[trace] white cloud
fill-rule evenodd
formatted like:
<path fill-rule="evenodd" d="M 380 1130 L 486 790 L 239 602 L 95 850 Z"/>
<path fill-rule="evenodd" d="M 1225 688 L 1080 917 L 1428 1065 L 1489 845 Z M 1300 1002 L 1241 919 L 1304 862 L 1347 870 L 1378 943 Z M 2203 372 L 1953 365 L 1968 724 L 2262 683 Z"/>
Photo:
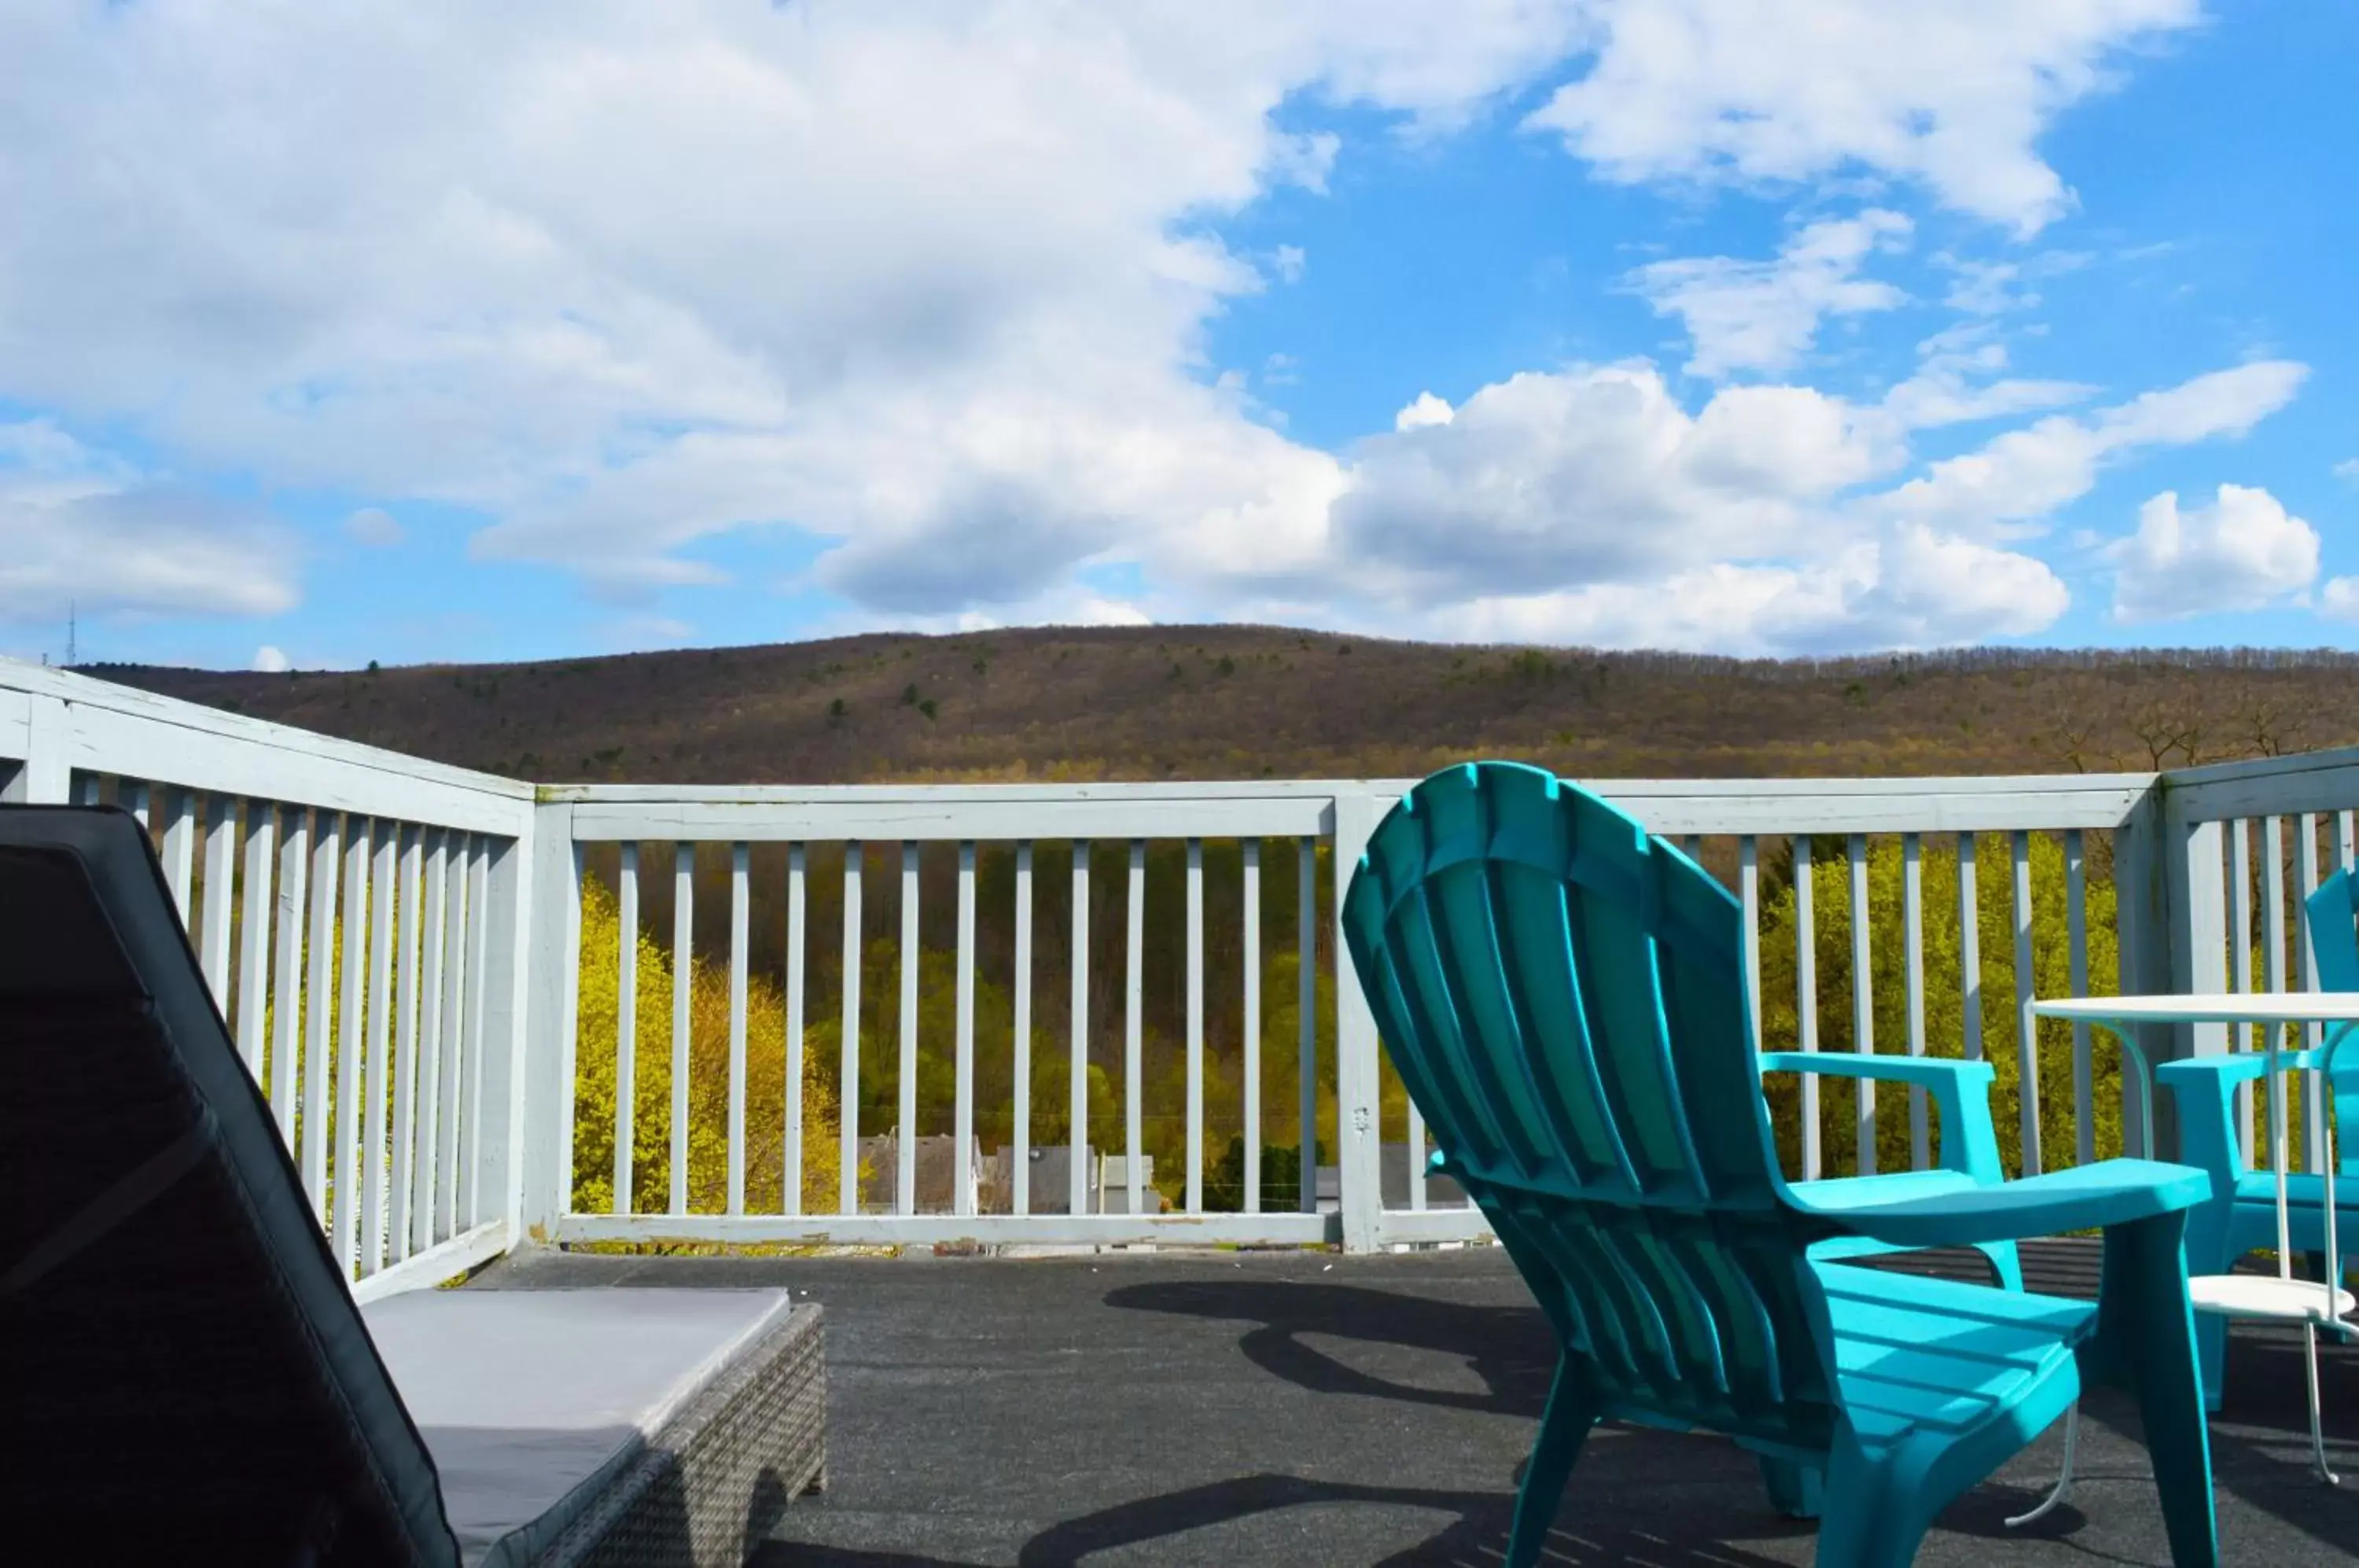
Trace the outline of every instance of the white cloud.
<path fill-rule="evenodd" d="M 2104 553 L 2115 567 L 2114 618 L 2126 622 L 2175 618 L 2207 613 L 2256 609 L 2310 587 L 2320 568 L 2320 538 L 2308 522 L 2291 515 L 2266 489 L 2222 484 L 2212 506 L 2181 509 L 2175 492 L 2160 492 L 2141 506 L 2136 531 L 2109 546 Z"/>
<path fill-rule="evenodd" d="M 1921 429 L 2012 415 L 2081 402 L 2098 389 L 2086 384 L 2052 380 L 1995 376 L 2009 363 L 2006 350 L 1987 323 L 1969 322 L 1944 331 L 1919 345 L 1919 360 L 1916 374 L 1891 387 L 1883 401 L 1884 409 L 1905 429 Z"/>
<path fill-rule="evenodd" d="M 87 445 L 49 419 L 0 425 L 0 622 L 62 620 L 70 604 L 85 615 L 265 615 L 290 608 L 299 598 L 293 548 L 284 529 L 256 511 L 142 474 L 117 455 Z"/>
<path fill-rule="evenodd" d="M 1453 416 L 1453 409 L 1448 402 L 1430 391 L 1421 391 L 1415 400 L 1399 410 L 1395 417 L 1396 431 L 1404 431 L 1430 426 L 1449 424 Z"/>
<path fill-rule="evenodd" d="M 284 672 L 290 668 L 288 658 L 279 648 L 270 645 L 262 645 L 256 648 L 250 666 L 255 671 L 268 673 Z"/>
<path fill-rule="evenodd" d="M 389 548 L 400 545 L 407 539 L 406 531 L 397 519 L 382 508 L 371 507 L 354 511 L 344 519 L 342 528 L 345 535 L 355 542 L 374 548 Z"/>
<path fill-rule="evenodd" d="M 2111 81 L 2109 64 L 2125 51 L 2201 20 L 2197 0 L 1923 0 L 1899 6 L 1879 0 L 1815 0 L 1810 6 L 1760 5 L 1751 0 L 1622 0 L 1599 6 L 1600 40 L 1594 63 L 1528 118 L 1530 127 L 1553 132 L 1608 178 L 1620 180 L 1800 181 L 1862 169 L 1923 182 L 1943 204 L 2031 234 L 2071 208 L 2071 193 L 2034 147 L 2058 113 Z"/>
<path fill-rule="evenodd" d="M 2344 622 L 2359 621 L 2359 577 L 2339 576 L 2326 581 L 2319 593 L 2318 614 L 2327 618 Z"/>
<path fill-rule="evenodd" d="M 1877 539 L 1861 539 L 1822 560 L 1798 564 L 1738 565 L 1723 561 L 1683 570 L 1654 583 L 1600 584 L 1556 593 L 1483 597 L 1435 617 L 1448 634 L 1483 640 L 1575 642 L 1591 646 L 1666 648 L 1767 657 L 1889 648 L 1931 648 L 2036 634 L 2052 625 L 2070 604 L 2067 588 L 2045 564 L 2029 557 L 1904 526 Z"/>
<path fill-rule="evenodd" d="M 2288 361 L 2264 361 L 2208 374 L 2084 417 L 2057 415 L 1995 438 L 1975 452 L 1933 463 L 1926 474 L 1905 484 L 1880 499 L 1881 509 L 1954 532 L 2000 531 L 2041 519 L 2091 490 L 2101 464 L 2146 448 L 2240 436 L 2291 400 L 2309 373 L 2306 366 Z"/>
<path fill-rule="evenodd" d="M 1333 515 L 1339 565 L 1377 590 L 1419 604 L 1595 582 L 1641 580 L 1701 561 L 1770 557 L 1824 536 L 1826 500 L 1887 467 L 1899 455 L 1840 400 L 1798 387 L 1725 387 L 1690 418 L 1649 365 L 1522 374 L 1476 391 L 1444 421 L 1420 398 L 1418 418 L 1354 449 Z"/>
<path fill-rule="evenodd" d="M 2359 459 L 2354 459 L 2336 463 L 2332 471 L 2337 477 L 2359 485 Z"/>
<path fill-rule="evenodd" d="M 1777 372 L 1790 368 L 1810 350 L 1822 318 L 1890 310 L 1906 298 L 1892 285 L 1859 278 L 1857 270 L 1873 252 L 1900 249 L 1913 228 L 1906 215 L 1871 208 L 1854 218 L 1812 223 L 1789 240 L 1774 261 L 1750 261 L 1730 257 L 1682 258 L 1647 264 L 1628 274 L 1626 284 L 1647 299 L 1658 315 L 1680 316 L 1695 345 L 1688 373 L 1717 379 L 1734 370 Z"/>

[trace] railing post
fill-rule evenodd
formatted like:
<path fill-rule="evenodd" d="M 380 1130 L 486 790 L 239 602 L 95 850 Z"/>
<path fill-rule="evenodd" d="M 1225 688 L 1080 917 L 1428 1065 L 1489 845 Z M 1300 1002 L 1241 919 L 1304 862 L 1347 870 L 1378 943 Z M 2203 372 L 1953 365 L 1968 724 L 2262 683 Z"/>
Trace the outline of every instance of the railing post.
<path fill-rule="evenodd" d="M 0 788 L 0 801 L 19 804 L 62 804 L 70 802 L 71 761 L 66 744 L 67 703 L 61 699 L 36 694 L 28 696 L 29 737 L 22 765 Z"/>
<path fill-rule="evenodd" d="M 484 1072 L 481 1167 L 477 1178 L 486 1211 L 495 1210 L 508 1224 L 508 1246 L 519 1246 L 527 1237 L 527 1215 L 528 1083 L 533 877 L 537 833 L 529 812 L 524 828 L 514 839 L 494 842 L 484 880 L 488 942 L 481 975 L 483 1007 L 480 1049 Z"/>
<path fill-rule="evenodd" d="M 524 963 L 517 1073 L 520 1104 L 511 1107 L 511 1124 L 519 1127 L 519 1239 L 550 1240 L 558 1220 L 571 1210 L 572 1103 L 580 924 L 580 854 L 572 840 L 571 805 L 542 804 L 534 809 L 527 903 L 517 926 Z"/>
<path fill-rule="evenodd" d="M 2159 779 L 2114 833 L 2114 873 L 2119 926 L 2120 991 L 2125 995 L 2221 992 L 2227 985 L 2221 823 L 2186 822 L 2171 810 L 2167 781 Z M 2139 1041 L 2152 1063 L 2226 1050 L 2225 1026 L 2216 1025 L 2146 1026 Z M 2177 1149 L 2177 1130 L 2169 1096 L 2158 1094 L 2152 1147 L 2158 1157 L 2168 1158 Z M 2140 1151 L 2144 1146 L 2134 1098 L 2125 1092 L 2124 1110 L 2125 1151 Z"/>
<path fill-rule="evenodd" d="M 1373 1015 L 1350 960 L 1341 923 L 1348 887 L 1375 825 L 1375 799 L 1364 788 L 1336 796 L 1333 808 L 1334 949 L 1338 1068 L 1338 1173 L 1343 1246 L 1347 1252 L 1372 1252 L 1381 1244 L 1381 1130 L 1378 1114 L 1378 1040 Z"/>

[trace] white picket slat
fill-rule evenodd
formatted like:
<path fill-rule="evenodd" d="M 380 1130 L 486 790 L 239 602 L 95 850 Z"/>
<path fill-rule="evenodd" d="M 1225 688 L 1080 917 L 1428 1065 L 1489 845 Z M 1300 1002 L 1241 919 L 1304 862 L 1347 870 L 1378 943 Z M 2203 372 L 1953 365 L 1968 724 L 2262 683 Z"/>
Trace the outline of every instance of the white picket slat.
<path fill-rule="evenodd" d="M 746 1162 L 745 1127 L 750 897 L 749 844 L 741 841 L 731 845 L 730 997 L 727 1095 L 727 1211 L 731 1214 L 744 1214 Z"/>
<path fill-rule="evenodd" d="M 1028 1213 L 1030 1194 L 1031 1106 L 1030 1095 L 1033 970 L 1033 845 L 1027 841 L 1016 844 L 1015 874 L 1015 948 L 1013 959 L 1013 1103 L 1012 1113 L 1013 1151 L 1009 1172 L 1011 1213 L 1020 1215 Z"/>
<path fill-rule="evenodd" d="M 1927 1050 L 1922 895 L 1922 836 L 1910 833 L 1902 837 L 1903 930 L 1908 1055 L 1921 1059 Z M 1911 1169 L 1920 1171 L 1930 1168 L 1930 1157 L 1928 1097 L 1922 1088 L 1912 1086 L 1909 1094 L 1911 1153 Z"/>
<path fill-rule="evenodd" d="M 1261 1213 L 1261 1149 L 1263 1139 L 1260 1032 L 1261 1026 L 1260 838 L 1251 836 L 1241 843 L 1243 950 L 1242 1114 L 1244 1144 L 1243 1207 L 1246 1214 Z"/>
<path fill-rule="evenodd" d="M 222 1013 L 226 1018 L 232 1007 L 231 944 L 235 905 L 234 888 L 237 822 L 233 797 L 214 793 L 206 799 L 203 866 L 200 908 L 201 935 L 199 944 L 201 971 Z"/>
<path fill-rule="evenodd" d="M 896 1136 L 897 1165 L 895 1211 L 906 1215 L 916 1213 L 919 964 L 920 949 L 919 843 L 907 840 L 902 844 L 900 896 L 900 934 L 899 1045 Z"/>
<path fill-rule="evenodd" d="M 441 1003 L 451 955 L 448 951 L 448 916 L 457 834 L 439 829 L 429 832 L 425 853 L 422 951 L 419 983 L 419 1033 L 417 1072 L 418 1105 L 411 1178 L 410 1219 L 412 1252 L 422 1252 L 434 1245 L 436 1159 L 439 1150 L 445 1014 Z"/>
<path fill-rule="evenodd" d="M 2086 887 L 2083 838 L 2081 830 L 2071 829 L 2064 834 L 2068 957 L 2068 981 L 2073 997 L 2088 996 Z M 2078 1021 L 2072 1027 L 2073 1047 L 2072 1061 L 2077 1163 L 2086 1165 L 2095 1160 L 2093 1072 L 2090 1032 L 2087 1024 Z"/>
<path fill-rule="evenodd" d="M 399 834 L 397 823 L 381 822 L 375 831 L 370 880 L 368 1000 L 365 1026 L 367 1073 L 364 1100 L 363 1170 L 365 1173 L 366 1199 L 361 1243 L 361 1267 L 364 1275 L 385 1266 L 388 1192 L 387 1149 L 392 1031 L 392 1002 L 396 912 L 394 897 Z"/>
<path fill-rule="evenodd" d="M 2030 1009 L 2036 995 L 2032 887 L 2028 833 L 2018 830 L 2011 835 L 2012 914 L 2014 924 L 2015 981 L 2022 1174 L 2027 1177 L 2041 1172 L 2038 1020 Z"/>
<path fill-rule="evenodd" d="M 959 844 L 956 942 L 953 1146 L 953 1214 L 966 1215 L 977 1211 L 973 1162 L 969 1155 L 973 1144 L 975 907 L 975 844 L 970 840 Z"/>
<path fill-rule="evenodd" d="M 1202 1213 L 1204 1083 L 1203 897 L 1202 841 L 1191 838 L 1186 844 L 1185 1010 L 1186 1093 L 1185 1127 L 1185 1209 L 1190 1214 Z"/>
<path fill-rule="evenodd" d="M 183 928 L 194 932 L 194 853 L 197 833 L 197 822 L 192 794 L 185 788 L 168 787 L 164 791 L 165 827 L 161 852 L 170 892 Z"/>
<path fill-rule="evenodd" d="M 310 928 L 309 939 L 309 972 L 305 989 L 300 1162 L 307 1197 L 324 1227 L 328 1218 L 328 1152 L 332 1134 L 330 1095 L 331 1006 L 335 970 L 335 905 L 340 858 L 341 824 L 335 817 L 323 813 L 317 822 L 312 854 Z"/>
<path fill-rule="evenodd" d="M 797 841 L 788 846 L 786 974 L 787 977 L 783 1149 L 782 1153 L 782 1212 L 789 1215 L 803 1213 L 807 953 L 807 852 L 805 844 Z"/>
<path fill-rule="evenodd" d="M 1298 1125 L 1299 1128 L 1298 1166 L 1299 1206 L 1308 1214 L 1317 1211 L 1316 1077 L 1317 918 L 1317 841 L 1305 836 L 1298 840 Z"/>
<path fill-rule="evenodd" d="M 1796 963 L 1798 1050 L 1811 1053 L 1819 1049 L 1816 1005 L 1814 881 L 1811 842 L 1807 834 L 1798 834 L 1791 839 L 1796 919 Z M 1816 1180 L 1821 1176 L 1821 1138 L 1819 1111 L 1819 1085 L 1816 1073 L 1800 1075 L 1799 1093 L 1800 1149 L 1803 1180 Z"/>
<path fill-rule="evenodd" d="M 1979 916 L 1976 840 L 1972 833 L 1961 833 L 1956 841 L 1961 971 L 1961 1028 L 1963 1059 L 1977 1062 L 1984 1059 L 1981 976 L 1979 960 Z"/>
<path fill-rule="evenodd" d="M 612 1213 L 632 1213 L 636 1102 L 636 1074 L 638 963 L 640 844 L 628 840 L 620 845 L 617 881 L 617 997 L 615 1054 L 616 1062 Z"/>
<path fill-rule="evenodd" d="M 389 1261 L 397 1264 L 411 1256 L 411 1214 L 416 1151 L 419 1067 L 419 990 L 424 936 L 423 891 L 423 830 L 414 825 L 404 828 L 401 834 L 397 918 L 399 925 L 394 1086 L 394 1128 L 390 1168 Z"/>
<path fill-rule="evenodd" d="M 273 975 L 274 994 L 269 1070 L 271 1108 L 284 1144 L 291 1157 L 296 1154 L 300 1012 L 310 853 L 309 815 L 289 809 L 282 813 L 277 913 L 277 954 Z"/>
<path fill-rule="evenodd" d="M 358 1257 L 358 1215 L 363 1188 L 375 1185 L 375 1173 L 359 1168 L 361 1094 L 366 1073 L 363 1030 L 368 951 L 368 890 L 374 822 L 363 817 L 347 823 L 334 1075 L 335 1136 L 330 1175 L 333 1198 L 332 1244 L 339 1265 L 349 1278 Z"/>
<path fill-rule="evenodd" d="M 256 1083 L 264 1083 L 276 855 L 276 813 L 266 802 L 248 801 L 245 806 L 245 868 L 241 891 L 241 949 L 235 983 L 236 1031 L 241 1058 Z"/>
<path fill-rule="evenodd" d="M 1128 1214 L 1136 1216 L 1143 1214 L 1143 972 L 1146 864 L 1146 842 L 1133 838 L 1129 846 L 1125 939 L 1125 1118 Z"/>
<path fill-rule="evenodd" d="M 1743 928 L 1743 957 L 1755 1048 L 1758 1051 L 1761 1045 L 1761 968 L 1759 925 L 1760 912 L 1757 839 L 1749 833 L 1739 838 L 1739 889 Z"/>
<path fill-rule="evenodd" d="M 1070 1056 L 1070 1129 L 1068 1142 L 1069 1215 L 1079 1216 L 1086 1212 L 1088 1174 L 1084 1152 L 1089 1147 L 1088 1102 L 1090 938 L 1090 842 L 1078 838 L 1071 844 Z"/>
<path fill-rule="evenodd" d="M 1875 1054 L 1872 992 L 1870 869 L 1867 840 L 1864 834 L 1851 834 L 1847 845 L 1852 944 L 1854 1048 L 1856 1054 Z M 1875 1083 L 1863 1079 L 1855 1084 L 1855 1159 L 1858 1174 L 1874 1174 L 1877 1168 Z"/>
<path fill-rule="evenodd" d="M 842 934 L 839 1097 L 839 1142 L 840 1146 L 839 1213 L 854 1216 L 860 1212 L 858 1186 L 860 1080 L 859 1064 L 862 987 L 863 905 L 864 875 L 863 846 L 855 842 L 846 844 L 842 881 Z"/>
<path fill-rule="evenodd" d="M 688 1213 L 690 1096 L 691 1053 L 693 952 L 694 842 L 674 842 L 674 923 L 672 945 L 672 1018 L 668 1208 L 673 1215 Z"/>

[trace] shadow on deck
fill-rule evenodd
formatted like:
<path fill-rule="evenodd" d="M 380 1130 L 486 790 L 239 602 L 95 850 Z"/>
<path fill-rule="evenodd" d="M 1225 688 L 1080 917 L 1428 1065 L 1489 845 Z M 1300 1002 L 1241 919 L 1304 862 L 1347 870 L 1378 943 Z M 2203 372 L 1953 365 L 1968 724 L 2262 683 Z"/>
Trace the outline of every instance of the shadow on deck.
<path fill-rule="evenodd" d="M 1095 1563 L 1494 1564 L 1501 1557 L 1515 1485 L 1545 1396 L 1554 1344 L 1523 1285 L 1496 1248 L 1363 1258 L 1318 1254 L 1127 1254 L 1063 1258 L 643 1258 L 538 1253 L 497 1264 L 468 1288 L 788 1285 L 827 1308 L 830 1491 L 789 1508 L 751 1561 L 762 1568 Z M 1810 1563 L 1816 1530 L 1771 1511 L 1751 1459 L 1719 1439 L 1606 1427 L 1593 1438 L 1558 1518 L 1549 1563 L 1725 1568 Z M 2359 1557 L 2359 1475 L 2332 1491 L 2310 1477 L 2298 1339 L 2240 1329 L 2232 1345 L 2229 1406 L 2212 1426 L 2223 1562 L 2290 1567 Z M 2004 1528 L 2051 1482 L 2060 1449 L 2056 1432 L 1947 1512 L 1918 1557 L 1921 1564 L 2168 1563 L 2133 1405 L 2110 1392 L 2088 1403 L 2073 1501 L 2026 1532 Z M 2359 1473 L 2359 1350 L 2326 1355 L 2327 1426 L 2339 1469 Z M 2093 1283 L 2090 1247 L 2045 1243 L 2026 1260 L 2035 1289 L 2085 1290 Z"/>

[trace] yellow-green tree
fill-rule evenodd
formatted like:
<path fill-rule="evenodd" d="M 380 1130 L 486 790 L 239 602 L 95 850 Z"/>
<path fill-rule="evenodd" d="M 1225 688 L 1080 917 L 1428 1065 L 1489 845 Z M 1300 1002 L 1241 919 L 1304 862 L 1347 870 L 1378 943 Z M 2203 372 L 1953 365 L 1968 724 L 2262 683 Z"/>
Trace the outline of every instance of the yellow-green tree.
<path fill-rule="evenodd" d="M 2009 838 L 1993 833 L 1977 839 L 1977 931 L 1982 1054 L 1995 1069 L 1992 1110 L 2006 1170 L 2022 1170 L 2015 907 Z M 1925 1038 L 1928 1055 L 1956 1058 L 1965 1053 L 1958 863 L 1947 842 L 1929 840 L 1923 848 L 1921 893 Z M 1811 867 L 1819 1050 L 1854 1050 L 1853 931 L 1849 868 L 1837 840 L 1825 843 Z M 1881 1054 L 1908 1050 L 1902 847 L 1896 839 L 1872 841 L 1868 866 L 1872 1045 Z M 2046 997 L 2071 994 L 2066 857 L 2059 839 L 2037 833 L 2030 838 L 2032 995 Z M 1794 888 L 1790 877 L 1765 898 L 1761 936 L 1761 1028 L 1765 1050 L 1796 1050 L 1799 1039 Z M 2050 1169 L 2074 1162 L 2076 1147 L 2071 1030 L 2066 1024 L 2041 1022 L 2036 1060 L 2041 1161 Z M 2096 995 L 2114 992 L 2118 978 L 2114 887 L 2093 872 L 2086 883 L 2087 985 Z M 1856 1091 L 1846 1080 L 1819 1080 L 1823 1174 L 1847 1174 L 1856 1171 Z M 2120 1053 L 2102 1032 L 2091 1040 L 2093 1126 L 2098 1155 L 2119 1153 L 2122 1140 Z M 1875 1090 L 1876 1169 L 1907 1170 L 1912 1158 L 1908 1092 L 1886 1083 Z M 1799 1170 L 1799 1087 L 1792 1074 L 1766 1080 L 1782 1154 L 1789 1171 Z"/>
<path fill-rule="evenodd" d="M 621 960 L 619 913 L 614 893 L 592 878 L 583 884 L 574 1135 L 576 1212 L 599 1213 L 612 1209 Z M 632 1209 L 662 1213 L 669 1195 L 674 972 L 671 954 L 642 931 L 635 934 L 636 964 Z M 717 1213 L 726 1208 L 730 983 L 726 969 L 691 958 L 686 978 L 690 1000 L 690 1074 L 687 1197 L 692 1212 Z M 745 1196 L 748 1212 L 778 1212 L 783 1208 L 787 1051 L 785 1001 L 777 985 L 759 975 L 748 977 L 745 1120 Z M 837 1205 L 840 1155 L 831 1035 L 823 1045 L 820 1029 L 807 1029 L 803 1074 L 802 1200 L 805 1212 L 832 1212 Z"/>

